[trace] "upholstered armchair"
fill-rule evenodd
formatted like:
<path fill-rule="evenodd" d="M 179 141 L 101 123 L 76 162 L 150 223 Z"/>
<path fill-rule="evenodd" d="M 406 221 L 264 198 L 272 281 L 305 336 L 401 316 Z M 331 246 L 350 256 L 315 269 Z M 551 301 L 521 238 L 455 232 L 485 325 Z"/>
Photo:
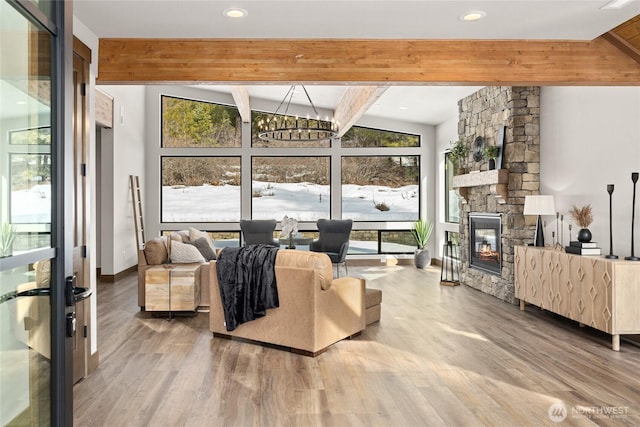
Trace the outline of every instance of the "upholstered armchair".
<path fill-rule="evenodd" d="M 348 270 L 346 263 L 346 256 L 348 251 L 350 235 L 352 228 L 352 219 L 342 220 L 320 219 L 316 222 L 319 233 L 319 238 L 310 243 L 310 250 L 316 252 L 321 252 L 327 254 L 331 260 L 336 266 L 336 276 L 339 277 L 339 264 L 344 265 L 347 276 Z"/>
<path fill-rule="evenodd" d="M 276 220 L 240 220 L 240 227 L 242 231 L 244 243 L 246 245 L 265 244 L 278 247 L 280 243 L 273 238 L 273 234 L 276 227 Z"/>
<path fill-rule="evenodd" d="M 365 279 L 350 277 L 333 278 L 331 261 L 326 255 L 307 251 L 280 249 L 275 260 L 275 272 L 279 301 L 279 307 L 267 310 L 265 316 L 242 324 L 232 331 L 227 331 L 217 272 L 217 261 L 211 261 L 209 284 L 210 288 L 210 302 L 209 327 L 215 337 L 241 338 L 284 347 L 294 352 L 310 356 L 318 355 L 340 340 L 358 335 L 365 327 L 367 316 L 365 312 Z"/>

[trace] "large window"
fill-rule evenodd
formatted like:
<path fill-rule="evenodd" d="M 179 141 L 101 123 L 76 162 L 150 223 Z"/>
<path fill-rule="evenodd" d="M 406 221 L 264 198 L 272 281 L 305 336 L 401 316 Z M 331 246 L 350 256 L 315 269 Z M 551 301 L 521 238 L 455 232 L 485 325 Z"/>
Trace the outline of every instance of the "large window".
<path fill-rule="evenodd" d="M 323 218 L 353 219 L 354 223 L 349 254 L 412 253 L 415 248 L 408 225 L 420 217 L 421 199 L 421 135 L 354 126 L 340 139 L 319 141 L 294 140 L 266 141 L 258 138 L 259 122 L 274 117 L 270 112 L 251 111 L 251 144 L 246 135 L 250 125 L 241 124 L 234 108 L 159 93 L 162 116 L 162 144 L 159 150 L 162 184 L 160 206 L 163 229 L 175 227 L 177 223 L 200 223 L 199 228 L 221 233 L 220 245 L 238 245 L 235 235 L 229 238 L 225 233 L 237 233 L 239 219 L 274 219 L 280 223 L 285 216 L 298 219 L 301 233 L 313 233 L 316 220 Z M 289 111 L 287 118 L 296 120 Z M 210 228 L 201 223 L 212 223 Z"/>
<path fill-rule="evenodd" d="M 346 219 L 352 219 L 356 221 L 409 221 L 419 219 L 419 156 L 347 156 L 342 158 L 342 217 Z"/>
<path fill-rule="evenodd" d="M 240 220 L 240 180 L 240 157 L 161 157 L 162 188 L 161 222 L 231 222 Z"/>
<path fill-rule="evenodd" d="M 295 218 L 299 221 L 315 221 L 320 218 L 328 218 L 330 214 L 330 157 L 252 157 L 252 219 L 265 219 L 274 218 L 280 221 L 285 215 Z"/>
<path fill-rule="evenodd" d="M 459 222 L 459 195 L 453 187 L 454 166 L 449 153 L 445 153 L 445 186 L 444 190 L 445 202 L 445 222 L 450 222 L 455 223 Z"/>
<path fill-rule="evenodd" d="M 11 222 L 15 224 L 49 224 L 51 220 L 51 154 L 20 154 L 10 153 L 11 181 Z"/>
<path fill-rule="evenodd" d="M 180 147 L 203 148 L 228 147 L 241 147 L 241 119 L 237 108 L 228 106 L 167 96 L 162 96 L 162 147 L 180 148 Z"/>
<path fill-rule="evenodd" d="M 354 126 L 345 133 L 341 140 L 342 147 L 347 148 L 360 148 L 383 147 L 420 147 L 420 137 L 416 135 L 384 130 L 366 128 L 357 126 Z"/>

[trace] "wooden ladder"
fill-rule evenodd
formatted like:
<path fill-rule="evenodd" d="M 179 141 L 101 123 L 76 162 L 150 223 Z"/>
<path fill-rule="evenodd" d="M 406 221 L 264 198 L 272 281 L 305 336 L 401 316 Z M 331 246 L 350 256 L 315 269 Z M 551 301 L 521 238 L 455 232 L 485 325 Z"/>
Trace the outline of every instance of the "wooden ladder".
<path fill-rule="evenodd" d="M 143 249 L 146 242 L 143 217 L 141 194 L 140 184 L 138 176 L 131 175 L 129 176 L 132 200 L 133 212 L 137 249 L 139 250 Z"/>

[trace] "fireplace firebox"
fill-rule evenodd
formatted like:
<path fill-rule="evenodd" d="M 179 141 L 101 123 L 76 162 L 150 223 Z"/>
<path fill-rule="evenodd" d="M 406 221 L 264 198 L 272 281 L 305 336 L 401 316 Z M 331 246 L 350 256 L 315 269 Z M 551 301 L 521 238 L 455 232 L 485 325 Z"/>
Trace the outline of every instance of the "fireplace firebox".
<path fill-rule="evenodd" d="M 470 267 L 496 275 L 501 275 L 502 254 L 501 247 L 501 214 L 479 213 L 470 213 L 469 218 L 469 224 L 470 228 L 469 239 L 470 244 L 469 253 L 469 259 Z"/>

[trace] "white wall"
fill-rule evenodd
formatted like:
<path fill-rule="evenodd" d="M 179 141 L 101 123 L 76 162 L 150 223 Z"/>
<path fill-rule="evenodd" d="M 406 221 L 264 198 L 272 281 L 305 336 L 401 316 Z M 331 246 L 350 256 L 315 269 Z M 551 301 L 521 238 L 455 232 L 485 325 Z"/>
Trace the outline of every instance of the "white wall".
<path fill-rule="evenodd" d="M 101 86 L 100 89 L 114 97 L 114 120 L 113 129 L 102 132 L 101 152 L 102 187 L 100 192 L 101 220 L 102 224 L 101 235 L 104 242 L 101 253 L 101 274 L 106 275 L 115 275 L 137 264 L 137 252 L 129 176 L 138 174 L 143 193 L 145 189 L 145 125 L 147 119 L 145 115 L 145 86 L 126 86 Z M 143 203 L 143 212 L 148 209 Z M 107 244 L 106 239 L 113 239 Z"/>
<path fill-rule="evenodd" d="M 459 232 L 459 224 L 445 223 L 445 195 L 444 182 L 445 172 L 444 155 L 451 147 L 451 143 L 459 139 L 458 130 L 458 116 L 456 115 L 446 120 L 436 127 L 435 137 L 436 143 L 435 149 L 434 170 L 437 175 L 434 180 L 437 189 L 435 193 L 437 209 L 436 213 L 433 217 L 435 226 L 433 239 L 436 247 L 435 257 L 442 258 L 442 248 L 445 241 L 445 231 Z"/>
<path fill-rule="evenodd" d="M 564 244 L 568 242 L 568 212 L 573 205 L 581 206 L 589 204 L 593 207 L 594 221 L 589 228 L 605 255 L 609 253 L 609 198 L 606 188 L 607 184 L 614 184 L 613 203 L 613 252 L 622 258 L 630 254 L 632 184 L 631 172 L 640 172 L 640 87 L 543 87 L 541 91 L 541 171 L 541 194 L 555 195 L 556 210 L 564 215 Z M 556 230 L 556 218 L 547 218 L 545 240 L 551 242 L 551 232 Z M 639 224 L 636 212 L 635 255 L 640 255 Z M 577 227 L 573 225 L 572 238 L 576 239 Z"/>

